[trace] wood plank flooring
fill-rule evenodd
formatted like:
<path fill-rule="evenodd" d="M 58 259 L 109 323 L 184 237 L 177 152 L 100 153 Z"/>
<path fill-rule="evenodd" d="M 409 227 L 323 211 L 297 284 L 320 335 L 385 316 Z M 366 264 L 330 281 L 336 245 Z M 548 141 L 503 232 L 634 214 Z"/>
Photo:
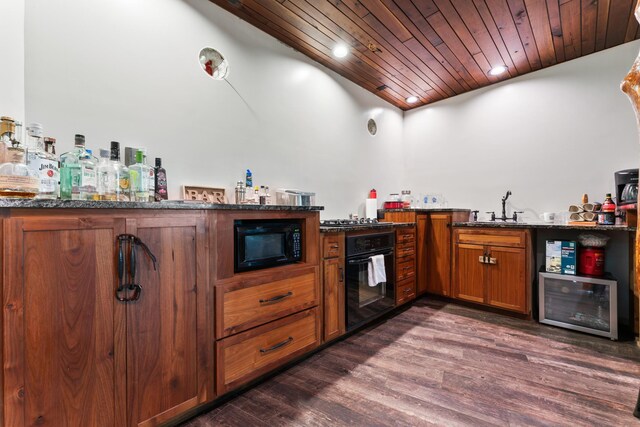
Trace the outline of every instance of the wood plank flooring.
<path fill-rule="evenodd" d="M 640 349 L 632 342 L 619 343 L 600 338 L 434 300 L 422 299 L 407 310 L 380 324 L 371 327 L 330 347 L 219 407 L 184 424 L 189 427 L 218 426 L 412 426 L 433 425 L 456 426 L 542 426 L 619 426 L 640 425 L 640 421 L 632 416 L 640 384 Z"/>

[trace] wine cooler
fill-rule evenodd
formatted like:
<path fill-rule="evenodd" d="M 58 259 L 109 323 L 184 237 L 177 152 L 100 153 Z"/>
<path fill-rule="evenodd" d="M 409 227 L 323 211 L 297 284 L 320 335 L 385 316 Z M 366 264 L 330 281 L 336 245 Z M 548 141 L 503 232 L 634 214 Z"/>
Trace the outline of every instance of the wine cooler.
<path fill-rule="evenodd" d="M 617 281 L 610 276 L 599 278 L 579 276 L 572 276 L 543 272 L 539 272 L 539 322 L 606 337 L 616 340 L 618 339 L 617 289 Z"/>

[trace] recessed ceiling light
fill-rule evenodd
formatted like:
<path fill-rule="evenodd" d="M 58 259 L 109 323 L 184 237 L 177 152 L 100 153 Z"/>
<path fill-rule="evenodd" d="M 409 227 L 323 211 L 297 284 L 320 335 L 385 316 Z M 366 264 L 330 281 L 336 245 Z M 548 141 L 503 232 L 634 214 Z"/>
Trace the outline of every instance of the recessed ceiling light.
<path fill-rule="evenodd" d="M 347 46 L 343 44 L 340 44 L 335 47 L 334 48 L 332 52 L 334 56 L 338 58 L 342 58 L 346 56 L 349 52 Z"/>
<path fill-rule="evenodd" d="M 409 96 L 406 100 L 407 103 L 412 104 L 418 101 L 420 99 L 416 96 Z"/>
<path fill-rule="evenodd" d="M 497 76 L 502 74 L 507 71 L 507 67 L 504 65 L 498 65 L 489 70 L 488 74 L 492 76 Z"/>

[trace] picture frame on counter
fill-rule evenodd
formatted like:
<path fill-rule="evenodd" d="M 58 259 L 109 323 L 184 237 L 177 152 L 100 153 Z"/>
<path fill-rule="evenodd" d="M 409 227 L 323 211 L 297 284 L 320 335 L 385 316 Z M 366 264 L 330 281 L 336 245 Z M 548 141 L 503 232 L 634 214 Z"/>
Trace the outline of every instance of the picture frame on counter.
<path fill-rule="evenodd" d="M 206 203 L 221 204 L 226 204 L 228 203 L 225 190 L 224 188 L 220 188 L 196 186 L 183 186 L 183 200 L 194 201 L 198 201 Z"/>

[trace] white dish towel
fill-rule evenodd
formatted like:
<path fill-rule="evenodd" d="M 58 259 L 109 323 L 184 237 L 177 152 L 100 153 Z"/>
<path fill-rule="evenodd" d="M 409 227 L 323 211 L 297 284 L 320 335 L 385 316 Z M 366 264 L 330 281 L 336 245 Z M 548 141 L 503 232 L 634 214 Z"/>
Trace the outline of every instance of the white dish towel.
<path fill-rule="evenodd" d="M 369 258 L 368 269 L 368 283 L 370 287 L 374 287 L 381 283 L 385 283 L 387 279 L 386 276 L 385 266 L 384 255 L 376 255 Z"/>

